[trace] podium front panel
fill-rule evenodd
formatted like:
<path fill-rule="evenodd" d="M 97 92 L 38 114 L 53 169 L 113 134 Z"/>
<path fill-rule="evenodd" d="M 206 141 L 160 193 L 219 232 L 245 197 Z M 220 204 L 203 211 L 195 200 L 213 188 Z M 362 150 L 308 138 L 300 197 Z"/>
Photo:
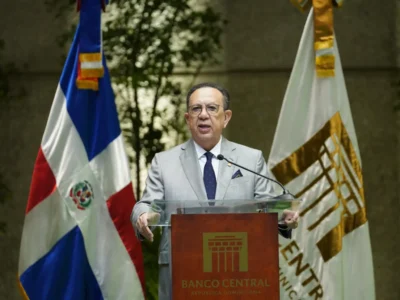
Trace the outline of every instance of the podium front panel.
<path fill-rule="evenodd" d="M 184 215 L 172 215 L 171 224 L 172 278 L 173 300 L 188 299 L 264 299 L 279 300 L 278 236 L 276 231 L 277 221 L 277 214 L 206 214 Z"/>

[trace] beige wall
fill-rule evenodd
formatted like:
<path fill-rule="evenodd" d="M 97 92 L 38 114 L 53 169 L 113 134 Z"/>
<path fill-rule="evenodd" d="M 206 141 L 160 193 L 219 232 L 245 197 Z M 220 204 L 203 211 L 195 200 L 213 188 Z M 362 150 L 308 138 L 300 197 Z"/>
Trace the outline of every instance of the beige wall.
<path fill-rule="evenodd" d="M 362 157 L 368 214 L 374 259 L 377 299 L 400 299 L 400 290 L 396 284 L 396 272 L 400 267 L 398 251 L 400 241 L 398 232 L 400 223 L 396 209 L 399 198 L 399 117 L 393 110 L 397 90 L 393 87 L 397 54 L 395 34 L 399 17 L 396 16 L 395 1 L 347 1 L 341 11 L 335 11 L 335 26 L 355 125 Z M 0 218 L 8 222 L 8 234 L 0 237 L 0 299 L 19 299 L 15 284 L 20 239 L 25 208 L 33 166 L 61 69 L 59 57 L 61 53 L 55 43 L 55 37 L 66 24 L 54 19 L 51 13 L 46 11 L 43 4 L 34 4 L 29 1 L 15 0 L 2 5 L 0 12 L 0 38 L 6 39 L 6 59 L 29 65 L 22 75 L 13 79 L 14 90 L 24 86 L 28 95 L 2 106 L 0 112 L 0 139 L 2 143 L 0 154 L 0 170 L 14 194 L 13 201 L 0 209 Z M 224 68 L 204 74 L 201 79 L 220 81 L 228 87 L 232 95 L 234 115 L 228 134 L 230 139 L 263 150 L 266 158 L 268 157 L 282 101 L 306 17 L 290 5 L 289 1 L 241 0 L 218 0 L 219 5 L 229 20 L 225 37 Z"/>

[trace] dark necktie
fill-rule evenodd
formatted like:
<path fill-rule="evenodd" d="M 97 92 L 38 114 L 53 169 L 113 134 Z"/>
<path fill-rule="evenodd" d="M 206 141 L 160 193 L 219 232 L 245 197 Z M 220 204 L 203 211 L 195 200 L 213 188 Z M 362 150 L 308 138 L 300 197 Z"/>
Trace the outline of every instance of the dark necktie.
<path fill-rule="evenodd" d="M 216 186 L 216 178 L 212 163 L 213 154 L 209 152 L 206 152 L 205 155 L 207 159 L 204 169 L 203 179 L 208 199 L 211 200 L 215 200 Z"/>

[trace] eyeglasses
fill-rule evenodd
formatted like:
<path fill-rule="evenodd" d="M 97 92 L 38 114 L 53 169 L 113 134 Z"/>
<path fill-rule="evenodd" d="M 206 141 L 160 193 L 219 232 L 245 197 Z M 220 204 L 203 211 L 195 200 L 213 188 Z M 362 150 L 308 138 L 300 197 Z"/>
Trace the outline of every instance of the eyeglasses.
<path fill-rule="evenodd" d="M 196 116 L 200 115 L 203 109 L 203 105 L 198 105 L 192 105 L 188 107 L 188 111 L 191 116 Z M 215 115 L 218 113 L 220 105 L 216 104 L 207 104 L 209 105 L 205 105 L 207 113 L 210 115 Z"/>

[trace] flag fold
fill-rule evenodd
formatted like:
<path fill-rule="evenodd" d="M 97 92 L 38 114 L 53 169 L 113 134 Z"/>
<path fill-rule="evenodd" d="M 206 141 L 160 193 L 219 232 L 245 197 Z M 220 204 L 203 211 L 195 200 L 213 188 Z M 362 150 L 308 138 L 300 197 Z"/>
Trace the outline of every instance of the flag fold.
<path fill-rule="evenodd" d="M 98 91 L 78 89 L 76 82 L 79 66 L 79 44 L 81 29 L 79 25 L 60 79 L 34 168 L 33 175 L 26 213 L 21 245 L 18 275 L 20 284 L 29 299 L 143 299 L 143 262 L 140 242 L 136 239 L 130 216 L 135 200 L 131 183 L 129 167 L 125 151 L 109 75 L 103 53 L 101 57 L 105 75 L 98 79 Z"/>
<path fill-rule="evenodd" d="M 269 159 L 269 167 L 272 173 L 292 194 L 301 199 L 299 226 L 293 233 L 293 240 L 280 239 L 280 269 L 281 299 L 361 299 L 366 300 L 375 298 L 372 257 L 364 192 L 361 160 L 336 40 L 333 44 L 336 72 L 334 77 L 321 78 L 317 74 L 314 57 L 313 10 L 311 10 L 306 23 L 284 99 Z"/>

